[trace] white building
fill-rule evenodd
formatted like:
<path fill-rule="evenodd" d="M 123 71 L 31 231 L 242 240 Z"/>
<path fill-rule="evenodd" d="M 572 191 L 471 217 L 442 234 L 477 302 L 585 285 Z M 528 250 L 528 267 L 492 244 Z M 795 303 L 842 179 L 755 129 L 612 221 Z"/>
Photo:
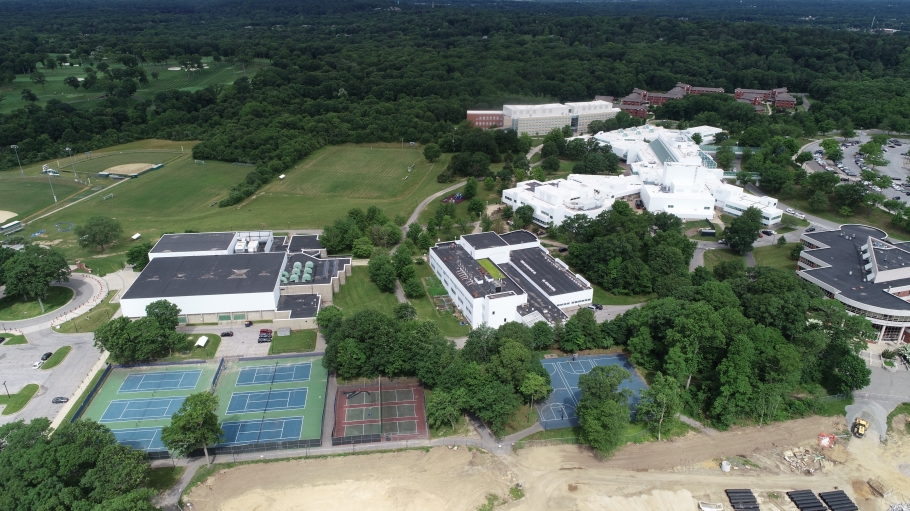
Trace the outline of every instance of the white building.
<path fill-rule="evenodd" d="M 737 217 L 746 209 L 753 206 L 761 211 L 763 225 L 775 225 L 782 218 L 775 198 L 750 196 L 741 188 L 723 182 L 724 175 L 710 156 L 691 140 L 691 133 L 700 133 L 703 138 L 712 136 L 721 130 L 705 126 L 684 131 L 668 130 L 659 127 L 643 126 L 635 128 L 598 133 L 593 137 L 600 142 L 609 144 L 616 155 L 631 165 L 631 175 L 610 176 L 570 174 L 567 178 L 544 182 L 530 181 L 520 183 L 514 188 L 503 191 L 503 202 L 515 208 L 526 205 L 534 207 L 534 222 L 545 227 L 551 222 L 556 225 L 577 214 L 584 214 L 593 218 L 602 212 L 610 209 L 615 200 L 640 201 L 642 206 L 652 213 L 669 212 L 684 220 L 711 219 L 715 218 L 715 208 Z"/>
<path fill-rule="evenodd" d="M 473 328 L 485 324 L 496 327 L 511 321 L 520 321 L 530 326 L 538 321 L 565 322 L 569 317 L 560 309 L 590 304 L 593 298 L 593 288 L 584 278 L 571 272 L 565 264 L 549 255 L 534 235 L 526 231 L 514 231 L 501 235 L 491 232 L 462 236 L 458 241 L 439 243 L 431 248 L 429 256 L 430 265 L 455 303 Z"/>
<path fill-rule="evenodd" d="M 504 105 L 502 110 L 504 127 L 512 129 L 519 133 L 527 133 L 531 135 L 543 135 L 555 128 L 560 128 L 569 125 L 575 133 L 586 133 L 589 123 L 595 120 L 606 120 L 615 116 L 620 110 L 614 107 L 612 103 L 598 100 L 598 101 L 558 104 L 524 105 Z"/>
<path fill-rule="evenodd" d="M 322 303 L 329 302 L 351 271 L 351 260 L 347 258 L 325 258 L 325 251 L 315 236 L 274 237 L 271 231 L 196 233 L 164 235 L 155 245 L 149 255 L 149 263 L 122 297 L 120 302 L 124 316 L 135 318 L 144 316 L 146 305 L 164 298 L 181 308 L 180 319 L 182 323 L 218 323 L 245 320 L 273 320 L 276 324 L 293 328 L 312 328 L 314 318 Z"/>

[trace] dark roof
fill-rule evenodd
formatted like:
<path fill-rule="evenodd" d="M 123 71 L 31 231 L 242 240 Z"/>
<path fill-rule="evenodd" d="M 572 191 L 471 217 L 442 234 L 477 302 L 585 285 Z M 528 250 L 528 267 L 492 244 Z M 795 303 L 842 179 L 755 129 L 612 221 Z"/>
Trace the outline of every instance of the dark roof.
<path fill-rule="evenodd" d="M 235 232 L 217 232 L 213 233 L 164 234 L 150 252 L 154 253 L 205 251 L 209 250 L 215 251 L 228 249 L 235 236 Z"/>
<path fill-rule="evenodd" d="M 781 101 L 796 102 L 795 98 L 791 95 L 785 92 L 776 95 L 775 100 L 776 101 Z"/>
<path fill-rule="evenodd" d="M 319 295 L 313 294 L 301 294 L 297 295 L 281 295 L 279 301 L 277 311 L 283 311 L 290 310 L 290 318 L 308 318 L 315 317 L 318 312 L 319 306 Z"/>
<path fill-rule="evenodd" d="M 515 245 L 525 243 L 530 243 L 538 240 L 537 236 L 525 230 L 516 230 L 500 235 L 500 238 L 510 245 Z"/>
<path fill-rule="evenodd" d="M 511 291 L 518 295 L 524 294 L 524 291 L 507 276 L 502 281 L 500 289 L 496 290 L 496 283 L 489 276 L 488 272 L 474 259 L 470 255 L 462 246 L 451 242 L 437 244 L 431 248 L 469 294 L 475 298 L 498 293 Z"/>
<path fill-rule="evenodd" d="M 242 253 L 238 254 L 196 256 L 182 257 L 161 257 L 152 259 L 122 298 L 126 299 L 235 294 L 268 292 L 275 289 L 285 255 L 284 253 Z"/>
<path fill-rule="evenodd" d="M 493 232 L 482 232 L 484 233 L 465 235 L 461 238 L 477 250 L 497 247 L 506 246 L 507 244 L 497 233 Z"/>
<path fill-rule="evenodd" d="M 724 89 L 720 87 L 708 87 L 692 86 L 689 91 L 691 91 L 717 92 L 721 93 L 724 92 Z"/>
<path fill-rule="evenodd" d="M 595 101 L 599 101 L 614 102 L 614 98 L 613 96 L 609 96 L 595 95 L 594 99 Z"/>
<path fill-rule="evenodd" d="M 527 290 L 527 304 L 517 307 L 517 311 L 520 316 L 524 317 L 534 312 L 538 312 L 548 321 L 552 323 L 556 321 L 564 322 L 568 320 L 568 316 L 544 294 L 539 292 L 510 262 L 499 266 L 502 271 L 521 288 Z"/>
<path fill-rule="evenodd" d="M 906 311 L 910 310 L 910 304 L 888 292 L 888 288 L 910 285 L 910 279 L 894 280 L 877 284 L 866 280 L 865 262 L 860 253 L 860 248 L 868 242 L 869 237 L 884 239 L 887 235 L 884 231 L 870 226 L 849 224 L 841 226 L 841 230 L 819 231 L 803 234 L 803 237 L 829 247 L 816 249 L 805 248 L 805 253 L 831 266 L 829 267 L 803 270 L 798 272 L 812 277 L 838 290 L 846 298 L 871 306 L 887 309 Z"/>
<path fill-rule="evenodd" d="M 319 250 L 323 248 L 316 235 L 295 235 L 290 238 L 289 252 L 299 252 L 302 250 Z"/>
<path fill-rule="evenodd" d="M 556 296 L 584 290 L 589 288 L 573 274 L 563 267 L 551 257 L 539 248 L 529 248 L 510 251 L 510 263 L 530 279 L 549 296 Z"/>

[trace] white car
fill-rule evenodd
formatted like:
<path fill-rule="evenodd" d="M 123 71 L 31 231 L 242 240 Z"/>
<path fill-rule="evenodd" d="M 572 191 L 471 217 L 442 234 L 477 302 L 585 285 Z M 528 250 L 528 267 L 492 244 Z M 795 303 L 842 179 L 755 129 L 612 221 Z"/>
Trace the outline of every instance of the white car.
<path fill-rule="evenodd" d="M 801 213 L 795 213 L 795 215 L 798 219 L 805 220 L 805 215 Z"/>
<path fill-rule="evenodd" d="M 36 362 L 32 364 L 32 366 L 33 369 L 39 369 L 43 362 L 39 361 Z"/>
<path fill-rule="evenodd" d="M 787 213 L 793 215 L 791 214 L 795 214 L 795 212 L 792 208 L 788 208 L 784 211 Z"/>

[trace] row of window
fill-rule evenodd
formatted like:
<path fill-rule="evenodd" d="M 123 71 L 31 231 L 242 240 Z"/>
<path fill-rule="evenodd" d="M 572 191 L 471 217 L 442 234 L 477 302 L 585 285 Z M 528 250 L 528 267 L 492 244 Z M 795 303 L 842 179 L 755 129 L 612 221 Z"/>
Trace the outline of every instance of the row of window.
<path fill-rule="evenodd" d="M 817 268 L 821 267 L 817 263 L 810 261 L 803 257 L 800 257 L 799 262 L 799 263 L 809 267 L 812 268 Z"/>
<path fill-rule="evenodd" d="M 910 316 L 896 316 L 867 311 L 845 303 L 845 309 L 849 312 L 866 317 L 873 320 L 876 319 L 883 321 L 907 323 L 910 323 Z"/>

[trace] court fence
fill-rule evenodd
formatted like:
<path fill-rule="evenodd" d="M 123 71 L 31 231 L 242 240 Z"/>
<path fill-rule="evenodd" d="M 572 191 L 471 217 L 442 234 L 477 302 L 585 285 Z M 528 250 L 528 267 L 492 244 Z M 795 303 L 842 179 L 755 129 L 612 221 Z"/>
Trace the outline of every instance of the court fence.
<path fill-rule="evenodd" d="M 572 445 L 583 444 L 578 437 L 565 437 L 563 438 L 559 438 L 535 440 L 521 440 L 514 442 L 512 446 L 513 450 L 517 450 L 528 447 L 534 447 L 558 445 Z"/>
<path fill-rule="evenodd" d="M 382 442 L 382 434 L 370 434 L 368 435 L 356 435 L 336 437 L 332 437 L 331 442 L 332 446 L 346 445 Z"/>
<path fill-rule="evenodd" d="M 214 375 L 211 386 L 213 392 L 217 384 L 218 379 L 225 364 L 224 358 L 222 357 L 219 362 L 218 367 Z"/>
<path fill-rule="evenodd" d="M 96 383 L 91 389 L 86 397 L 80 405 L 71 419 L 70 423 L 75 422 L 84 412 L 86 408 L 100 388 L 113 368 L 112 364 L 108 363 L 101 376 Z"/>
<path fill-rule="evenodd" d="M 114 367 L 119 368 L 127 369 L 132 368 L 165 366 L 178 365 L 194 365 L 207 363 L 207 360 L 197 359 L 191 359 L 191 360 L 164 362 L 147 362 L 131 364 L 119 364 Z"/>
<path fill-rule="evenodd" d="M 373 379 L 362 378 L 348 381 L 339 382 L 335 392 L 333 409 L 336 421 L 332 429 L 331 442 L 333 446 L 397 441 L 411 439 L 429 438 L 429 430 L 421 432 L 420 425 L 414 434 L 409 433 L 401 434 L 388 432 L 356 435 L 344 435 L 334 436 L 343 431 L 337 431 L 339 414 L 348 409 L 345 405 L 339 402 L 338 395 L 353 392 L 360 392 L 366 389 L 383 389 L 379 394 L 379 401 L 375 403 L 380 409 L 384 406 L 382 393 L 392 390 L 419 389 L 422 397 L 416 400 L 415 418 L 417 423 L 426 426 L 425 396 L 422 392 L 423 386 L 419 379 L 410 377 L 403 377 L 395 378 L 381 377 Z M 380 416 L 379 425 L 395 424 Z"/>
<path fill-rule="evenodd" d="M 238 359 L 238 362 L 253 361 L 277 359 L 292 358 L 309 357 L 313 357 L 322 356 L 326 353 L 322 352 L 310 352 L 306 353 L 295 353 L 287 354 L 273 355 L 250 357 L 242 357 Z"/>
<path fill-rule="evenodd" d="M 308 440 L 293 440 L 274 442 L 263 442 L 230 446 L 212 447 L 208 449 L 210 454 L 223 455 L 240 455 L 244 454 L 283 450 L 302 449 L 321 446 L 321 439 L 310 439 Z"/>

